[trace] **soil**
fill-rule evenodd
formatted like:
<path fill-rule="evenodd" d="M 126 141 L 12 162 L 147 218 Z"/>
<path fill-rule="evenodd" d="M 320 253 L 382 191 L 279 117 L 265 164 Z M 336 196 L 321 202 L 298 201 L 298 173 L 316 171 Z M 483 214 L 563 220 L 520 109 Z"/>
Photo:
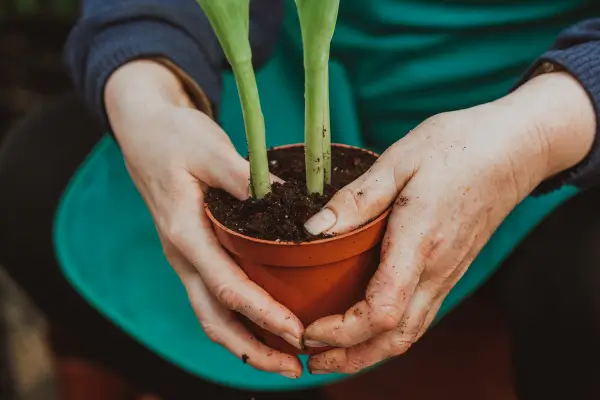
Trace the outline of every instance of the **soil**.
<path fill-rule="evenodd" d="M 369 169 L 376 160 L 375 156 L 360 150 L 341 147 L 332 147 L 332 183 L 326 186 L 324 195 L 308 195 L 305 186 L 305 163 L 303 147 L 268 150 L 270 172 L 284 180 L 284 184 L 274 183 L 270 194 L 259 200 L 253 199 L 242 201 L 238 200 L 222 190 L 210 189 L 205 199 L 211 212 L 216 219 L 230 229 L 245 235 L 256 238 L 275 241 L 302 242 L 323 238 L 323 236 L 313 236 L 306 232 L 303 225 L 311 216 L 315 214 L 329 201 L 336 191 L 353 181 Z"/>

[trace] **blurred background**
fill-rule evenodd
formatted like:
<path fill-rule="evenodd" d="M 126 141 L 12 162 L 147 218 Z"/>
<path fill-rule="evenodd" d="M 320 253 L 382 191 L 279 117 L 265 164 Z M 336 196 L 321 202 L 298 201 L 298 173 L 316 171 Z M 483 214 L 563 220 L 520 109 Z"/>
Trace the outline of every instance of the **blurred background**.
<path fill-rule="evenodd" d="M 0 140 L 9 127 L 27 112 L 38 105 L 43 100 L 62 93 L 67 89 L 69 81 L 63 71 L 61 51 L 69 30 L 78 14 L 78 0 L 0 0 Z M 45 329 L 44 320 L 3 271 L 0 264 L 0 400 L 52 400 L 56 398 L 55 381 L 48 350 L 45 344 Z"/>

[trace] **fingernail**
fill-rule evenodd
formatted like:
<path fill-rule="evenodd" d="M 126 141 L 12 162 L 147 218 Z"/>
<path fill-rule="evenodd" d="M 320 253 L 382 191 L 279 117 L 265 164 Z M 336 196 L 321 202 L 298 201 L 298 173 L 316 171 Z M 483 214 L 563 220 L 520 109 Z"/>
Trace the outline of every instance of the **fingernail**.
<path fill-rule="evenodd" d="M 283 333 L 281 336 L 284 340 L 296 348 L 303 351 L 302 347 L 300 343 L 300 339 L 289 333 Z"/>
<path fill-rule="evenodd" d="M 304 340 L 304 342 L 305 346 L 313 348 L 324 347 L 330 346 L 327 344 L 319 341 L 311 340 Z"/>
<path fill-rule="evenodd" d="M 307 221 L 304 226 L 307 231 L 311 234 L 316 236 L 328 230 L 336 224 L 337 218 L 334 212 L 328 208 L 323 208 L 320 212 L 316 214 Z"/>
<path fill-rule="evenodd" d="M 287 371 L 282 371 L 284 372 L 280 372 L 280 376 L 281 375 L 288 378 L 293 379 L 297 379 L 298 377 L 298 376 L 295 372 Z"/>

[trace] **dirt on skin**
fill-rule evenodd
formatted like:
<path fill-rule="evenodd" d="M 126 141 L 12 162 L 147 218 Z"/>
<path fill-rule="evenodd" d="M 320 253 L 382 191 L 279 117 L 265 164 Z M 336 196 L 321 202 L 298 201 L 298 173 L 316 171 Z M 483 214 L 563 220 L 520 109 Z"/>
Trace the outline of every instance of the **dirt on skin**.
<path fill-rule="evenodd" d="M 332 176 L 331 185 L 326 185 L 324 195 L 307 195 L 305 181 L 305 159 L 303 146 L 268 151 L 269 166 L 270 172 L 284 180 L 284 184 L 274 183 L 270 194 L 259 200 L 251 199 L 240 201 L 222 190 L 210 189 L 205 200 L 212 214 L 217 220 L 230 229 L 245 235 L 260 239 L 277 241 L 302 242 L 319 239 L 323 236 L 313 236 L 306 232 L 303 226 L 305 222 L 327 204 L 336 191 L 353 181 L 368 170 L 376 160 L 375 156 L 359 150 L 340 147 L 332 147 Z"/>

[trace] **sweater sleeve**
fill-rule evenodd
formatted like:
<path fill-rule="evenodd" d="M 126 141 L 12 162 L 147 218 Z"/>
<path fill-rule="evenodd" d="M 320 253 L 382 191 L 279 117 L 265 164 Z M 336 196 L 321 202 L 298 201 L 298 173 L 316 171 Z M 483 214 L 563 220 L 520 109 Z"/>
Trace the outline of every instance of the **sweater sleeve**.
<path fill-rule="evenodd" d="M 555 65 L 568 72 L 579 81 L 591 99 L 595 110 L 597 131 L 591 150 L 588 154 L 580 163 L 569 169 L 564 171 L 545 181 L 534 191 L 534 195 L 541 195 L 557 189 L 567 184 L 575 186 L 581 189 L 586 189 L 600 183 L 600 124 L 597 123 L 600 119 L 600 18 L 584 21 L 569 28 L 560 35 L 550 49 L 544 54 L 530 67 L 521 83 L 537 71 L 550 65 Z"/>
<path fill-rule="evenodd" d="M 68 70 L 78 91 L 94 111 L 108 124 L 103 101 L 105 84 L 112 73 L 123 64 L 139 58 L 155 58 L 169 61 L 200 87 L 214 108 L 220 103 L 221 89 L 221 74 L 227 65 L 223 52 L 207 18 L 195 0 L 84 0 L 81 17 L 71 32 L 65 48 L 65 57 Z M 250 37 L 255 68 L 259 68 L 267 59 L 276 42 L 283 15 L 283 5 L 281 0 L 251 1 Z"/>

